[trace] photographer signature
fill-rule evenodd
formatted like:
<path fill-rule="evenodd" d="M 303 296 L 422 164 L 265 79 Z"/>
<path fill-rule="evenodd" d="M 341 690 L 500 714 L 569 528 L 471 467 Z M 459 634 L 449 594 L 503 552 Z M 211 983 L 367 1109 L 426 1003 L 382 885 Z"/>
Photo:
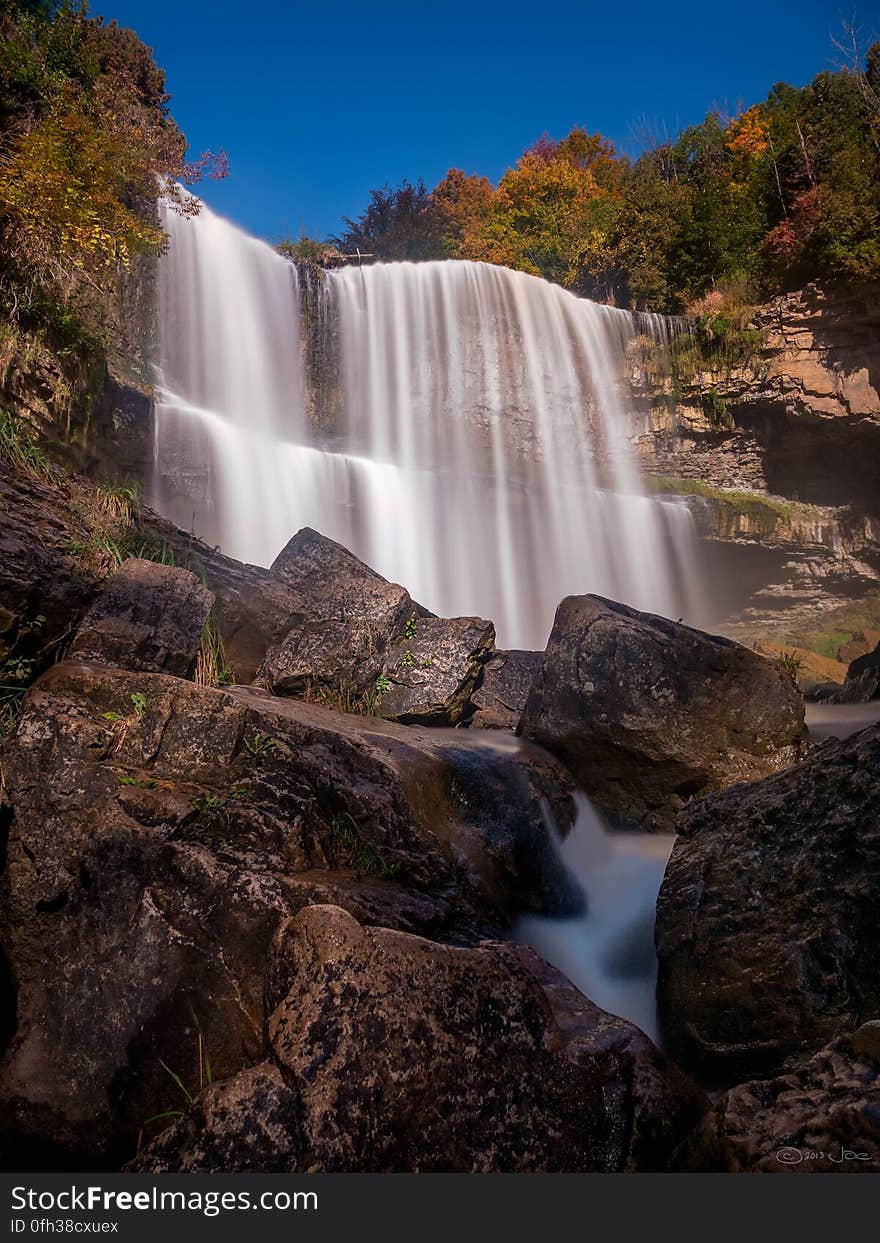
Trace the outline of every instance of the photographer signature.
<path fill-rule="evenodd" d="M 784 1164 L 793 1165 L 812 1160 L 827 1160 L 838 1165 L 847 1161 L 868 1161 L 872 1159 L 868 1152 L 859 1152 L 841 1147 L 838 1155 L 830 1152 L 808 1150 L 789 1146 L 784 1146 L 776 1152 L 776 1160 Z"/>

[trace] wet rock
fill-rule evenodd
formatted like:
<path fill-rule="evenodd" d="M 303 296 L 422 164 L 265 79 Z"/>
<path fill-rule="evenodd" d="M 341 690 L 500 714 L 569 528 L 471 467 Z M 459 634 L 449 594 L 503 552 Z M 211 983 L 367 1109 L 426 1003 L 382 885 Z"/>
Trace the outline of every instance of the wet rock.
<path fill-rule="evenodd" d="M 468 724 L 475 728 L 515 730 L 522 715 L 533 682 L 541 666 L 543 653 L 518 650 L 496 651 L 485 667 L 479 687 L 471 698 L 474 711 Z"/>
<path fill-rule="evenodd" d="M 139 1157 L 133 1168 L 149 1172 L 177 1169 L 238 1169 L 300 1168 L 312 1171 L 603 1171 L 664 1169 L 673 1148 L 703 1110 L 703 1101 L 635 1027 L 600 1010 L 529 950 L 498 942 L 457 949 L 390 930 L 365 928 L 339 908 L 315 905 L 281 926 L 274 941 L 267 986 L 268 1029 L 272 1060 L 255 1071 L 259 1090 L 242 1077 L 217 1087 L 192 1119 L 177 1124 Z M 279 1146 L 264 1155 L 253 1139 L 281 1131 Z M 293 1092 L 284 1096 L 276 1071 Z"/>
<path fill-rule="evenodd" d="M 804 704 L 794 682 L 776 662 L 768 661 L 733 642 L 594 596 L 568 597 L 560 604 L 543 662 L 531 690 L 518 732 L 540 743 L 566 763 L 586 793 L 612 816 L 637 820 L 651 828 L 667 828 L 688 799 L 736 782 L 754 780 L 794 762 L 803 733 Z"/>
<path fill-rule="evenodd" d="M 679 833 L 659 895 L 656 928 L 659 969 L 658 994 L 666 1047 L 683 1066 L 709 1080 L 729 1083 L 772 1073 L 791 1055 L 809 1052 L 880 1013 L 880 981 L 876 969 L 878 895 L 880 891 L 880 726 L 873 726 L 848 739 L 825 743 L 808 761 L 764 781 L 717 794 L 689 807 L 678 820 Z"/>
<path fill-rule="evenodd" d="M 193 573 L 184 569 L 135 558 L 125 560 L 105 584 L 78 628 L 70 648 L 70 658 L 86 662 L 94 661 L 131 670 L 169 674 L 184 678 L 193 668 L 204 627 L 210 613 L 214 598 Z"/>
<path fill-rule="evenodd" d="M 875 1173 L 880 1172 L 880 1021 L 872 1021 L 775 1077 L 741 1084 L 721 1097 L 677 1154 L 676 1164 L 683 1169 L 721 1169 L 732 1172 L 789 1173 Z"/>
<path fill-rule="evenodd" d="M 383 715 L 407 724 L 456 725 L 462 720 L 484 665 L 494 652 L 494 628 L 492 623 L 479 618 L 417 618 L 413 615 L 407 623 L 404 632 L 390 649 L 384 666 L 390 686 L 381 696 L 381 710 Z"/>
<path fill-rule="evenodd" d="M 13 1031 L 0 1068 L 0 1143 L 6 1154 L 29 1141 L 106 1162 L 129 1156 L 144 1120 L 179 1103 L 164 1062 L 190 1087 L 199 1080 L 199 1048 L 207 1049 L 216 1076 L 228 1076 L 262 1058 L 264 955 L 280 920 L 317 901 L 347 906 L 362 920 L 465 941 L 505 925 L 515 906 L 569 909 L 580 897 L 552 850 L 542 808 L 553 803 L 563 816 L 569 799 L 567 775 L 543 753 L 488 752 L 483 762 L 452 735 L 342 714 L 243 687 L 216 690 L 164 675 L 67 662 L 51 668 L 28 694 L 13 746 L 3 755 L 0 821 L 9 832 L 0 932 L 18 997 Z M 473 790 L 482 783 L 493 792 L 488 802 L 472 806 Z"/>

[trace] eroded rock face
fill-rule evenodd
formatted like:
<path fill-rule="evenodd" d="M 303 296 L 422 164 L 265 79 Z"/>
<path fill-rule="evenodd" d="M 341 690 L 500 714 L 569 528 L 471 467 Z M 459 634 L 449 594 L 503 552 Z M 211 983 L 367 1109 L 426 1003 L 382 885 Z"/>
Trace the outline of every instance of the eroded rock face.
<path fill-rule="evenodd" d="M 659 961 L 658 996 L 666 1046 L 677 1061 L 709 1080 L 732 1082 L 773 1072 L 790 1056 L 811 1051 L 880 1013 L 880 979 L 876 970 L 877 913 L 880 890 L 880 725 L 845 740 L 826 743 L 806 762 L 765 781 L 720 793 L 688 808 L 678 821 L 680 836 L 672 852 L 658 900 L 656 939 Z"/>
<path fill-rule="evenodd" d="M 732 1172 L 789 1173 L 877 1173 L 880 1168 L 880 1021 L 876 1020 L 835 1041 L 804 1062 L 796 1064 L 776 1077 L 742 1084 L 720 1098 L 677 1154 L 677 1166 L 687 1169 L 721 1169 Z"/>
<path fill-rule="evenodd" d="M 794 761 L 803 732 L 804 705 L 793 681 L 781 667 L 732 642 L 593 596 L 568 597 L 560 606 L 541 667 L 530 692 L 518 732 L 540 743 L 566 763 L 586 793 L 608 813 L 655 828 L 668 826 L 688 799 L 736 782 L 754 780 Z"/>
<path fill-rule="evenodd" d="M 485 667 L 480 685 L 470 699 L 475 712 L 467 724 L 474 728 L 515 730 L 522 715 L 533 682 L 541 666 L 543 653 L 511 649 L 511 651 L 496 651 Z"/>
<path fill-rule="evenodd" d="M 219 1155 L 230 1169 L 304 1169 L 314 1171 L 609 1171 L 665 1168 L 672 1149 L 704 1107 L 701 1098 L 666 1063 L 640 1031 L 598 1009 L 528 949 L 496 942 L 458 949 L 388 930 L 364 928 L 339 908 L 314 905 L 281 926 L 275 938 L 267 986 L 271 1061 L 213 1090 L 194 1116 L 174 1126 L 135 1162 L 134 1168 L 149 1172 L 216 1169 Z M 264 1150 L 265 1136 L 281 1137 Z"/>
<path fill-rule="evenodd" d="M 278 922 L 315 901 L 347 906 L 360 920 L 466 940 L 505 923 L 513 907 L 573 909 L 580 893 L 556 861 L 541 811 L 547 801 L 563 816 L 569 803 L 567 775 L 548 756 L 491 752 L 482 764 L 459 736 L 353 717 L 246 688 L 213 689 L 164 675 L 69 663 L 54 666 L 28 694 L 13 743 L 2 756 L 3 822 L 9 833 L 0 933 L 17 990 L 15 1030 L 0 1069 L 0 1129 L 7 1154 L 29 1139 L 63 1152 L 112 1160 L 127 1155 L 145 1119 L 180 1103 L 162 1061 L 191 1085 L 197 1081 L 200 1034 L 217 1076 L 227 1076 L 261 1059 L 263 1049 L 265 955 Z M 498 795 L 494 803 L 469 806 L 474 782 L 482 782 Z"/>
<path fill-rule="evenodd" d="M 671 388 L 650 413 L 651 431 L 638 439 L 637 450 L 648 471 L 696 478 L 723 488 L 747 488 L 825 505 L 856 505 L 877 516 L 877 478 L 880 471 L 880 283 L 874 281 L 852 289 L 812 286 L 780 296 L 756 311 L 755 324 L 763 333 L 763 346 L 751 365 L 723 372 L 702 372 L 682 395 L 672 397 Z M 723 402 L 723 414 L 707 409 L 701 399 L 710 390 Z"/>
<path fill-rule="evenodd" d="M 130 557 L 122 564 L 104 585 L 78 628 L 70 649 L 70 658 L 84 662 L 94 661 L 136 671 L 164 673 L 184 678 L 192 670 L 203 630 L 215 598 L 192 573 L 184 569 Z"/>

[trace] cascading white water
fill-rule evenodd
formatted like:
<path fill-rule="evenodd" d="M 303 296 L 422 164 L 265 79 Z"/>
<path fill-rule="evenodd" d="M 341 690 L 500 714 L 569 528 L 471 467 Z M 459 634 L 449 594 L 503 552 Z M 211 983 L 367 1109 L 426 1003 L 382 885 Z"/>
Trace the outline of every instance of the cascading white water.
<path fill-rule="evenodd" d="M 537 278 L 490 265 L 458 261 L 352 267 L 322 277 L 319 299 L 337 345 L 334 414 L 309 406 L 297 267 L 203 207 L 195 219 L 164 210 L 171 248 L 161 267 L 162 372 L 156 408 L 156 470 L 152 500 L 171 517 L 239 558 L 268 565 L 293 532 L 306 524 L 339 541 L 387 577 L 402 582 L 423 605 L 442 615 L 480 614 L 495 621 L 501 645 L 543 648 L 556 606 L 564 595 L 591 591 L 667 615 L 691 615 L 689 592 L 697 556 L 690 514 L 683 504 L 642 496 L 626 440 L 635 428 L 624 395 L 626 347 L 637 331 L 632 316 L 576 297 Z"/>
<path fill-rule="evenodd" d="M 656 1041 L 659 1037 L 655 996 L 657 965 L 654 943 L 654 925 L 657 898 L 675 835 L 610 832 L 597 812 L 583 795 L 576 795 L 577 817 L 571 832 L 558 846 L 560 859 L 580 883 L 586 898 L 586 913 L 573 918 L 522 917 L 513 928 L 514 939 L 527 944 L 562 971 L 587 997 L 604 1009 L 632 1021 Z"/>

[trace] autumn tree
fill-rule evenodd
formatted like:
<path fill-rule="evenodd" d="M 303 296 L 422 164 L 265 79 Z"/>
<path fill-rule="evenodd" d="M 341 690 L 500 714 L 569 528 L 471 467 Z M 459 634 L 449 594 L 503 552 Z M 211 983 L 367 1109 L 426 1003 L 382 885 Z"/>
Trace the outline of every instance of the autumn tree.
<path fill-rule="evenodd" d="M 131 32 L 88 16 L 85 3 L 74 0 L 46 3 L 12 0 L 0 17 L 0 297 L 7 314 L 31 326 L 78 317 L 97 330 L 106 292 L 136 255 L 160 253 L 166 241 L 156 213 L 157 195 L 165 191 L 183 212 L 198 211 L 198 200 L 178 193 L 177 181 L 224 174 L 226 159 L 207 154 L 193 164 L 186 163 L 186 142 L 169 113 L 164 78 L 147 47 Z"/>
<path fill-rule="evenodd" d="M 480 251 L 482 231 L 491 212 L 495 191 L 488 177 L 466 174 L 461 170 L 452 168 L 432 192 L 432 204 L 440 245 L 444 254 L 449 257 L 460 258 L 472 256 Z"/>

